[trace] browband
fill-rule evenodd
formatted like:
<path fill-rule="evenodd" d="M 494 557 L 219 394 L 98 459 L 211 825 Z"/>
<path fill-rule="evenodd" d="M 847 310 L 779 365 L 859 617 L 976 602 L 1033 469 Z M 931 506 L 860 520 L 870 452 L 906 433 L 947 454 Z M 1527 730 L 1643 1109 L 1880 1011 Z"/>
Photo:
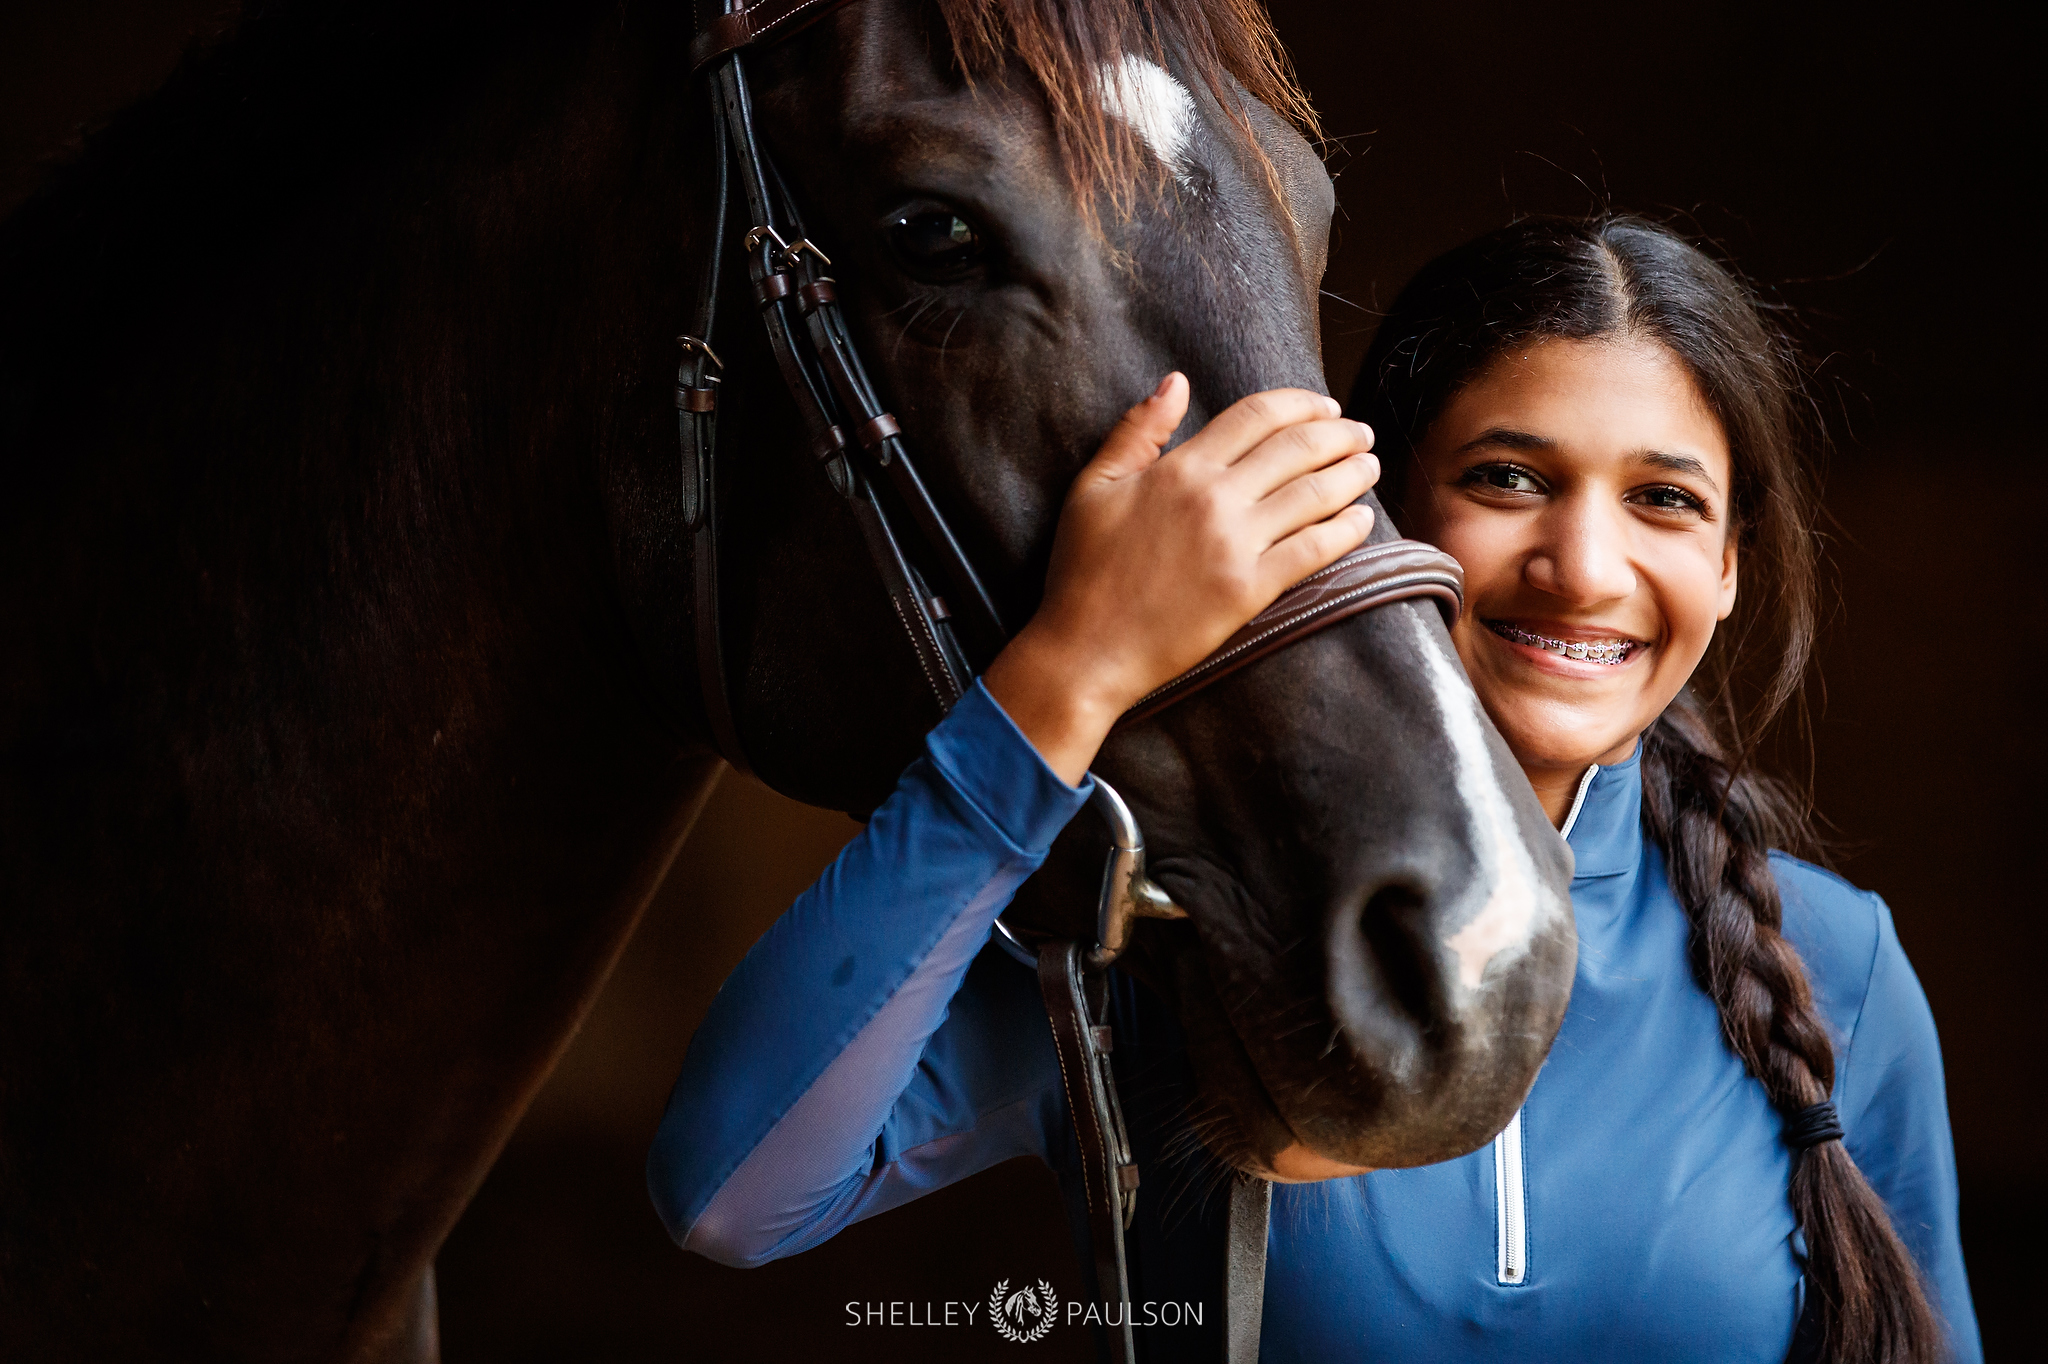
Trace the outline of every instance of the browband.
<path fill-rule="evenodd" d="M 690 47 L 692 73 L 720 57 L 757 44 L 786 37 L 823 18 L 853 0 L 760 0 L 756 4 L 738 3 L 729 11 L 714 15 L 700 28 Z"/>

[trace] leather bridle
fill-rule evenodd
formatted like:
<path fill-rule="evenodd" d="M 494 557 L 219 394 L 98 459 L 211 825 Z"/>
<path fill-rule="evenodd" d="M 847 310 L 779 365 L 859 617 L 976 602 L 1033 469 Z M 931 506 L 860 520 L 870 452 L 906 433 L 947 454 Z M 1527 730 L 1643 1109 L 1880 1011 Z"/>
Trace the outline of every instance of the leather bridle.
<path fill-rule="evenodd" d="M 742 51 L 789 35 L 853 0 L 722 0 L 721 11 L 700 24 L 691 48 L 693 72 L 710 67 L 714 140 L 715 219 L 676 394 L 683 462 L 683 520 L 692 534 L 698 667 L 705 709 L 716 748 L 733 767 L 751 772 L 732 704 L 720 613 L 716 415 L 724 365 L 712 347 L 715 312 L 725 258 L 731 177 L 737 169 L 750 225 L 743 239 L 755 299 L 777 367 L 827 479 L 848 505 L 939 711 L 947 711 L 1009 636 L 992 597 L 919 476 L 896 420 L 883 406 L 844 325 L 827 256 L 806 234 L 788 187 L 756 136 Z M 1029 947 L 999 919 L 1002 945 L 1038 971 L 1081 1155 L 1100 1293 L 1109 1304 L 1130 1302 L 1123 1235 L 1135 1212 L 1138 1177 L 1113 1078 L 1104 970 L 1124 949 L 1136 917 L 1183 918 L 1186 914 L 1146 875 L 1144 842 L 1129 809 L 1110 784 L 1096 776 L 1092 802 L 1112 830 L 1092 945 L 1053 940 Z M 1275 649 L 1365 610 L 1395 601 L 1430 597 L 1453 623 L 1462 605 L 1463 580 L 1456 561 L 1427 544 L 1397 540 L 1360 548 L 1298 584 L 1196 666 L 1143 699 L 1118 724 L 1144 718 Z M 1242 1178 L 1232 1185 L 1226 1240 L 1225 1358 L 1243 1364 L 1257 1358 L 1270 1184 Z M 1116 1364 L 1136 1359 L 1128 1306 L 1108 1335 Z"/>

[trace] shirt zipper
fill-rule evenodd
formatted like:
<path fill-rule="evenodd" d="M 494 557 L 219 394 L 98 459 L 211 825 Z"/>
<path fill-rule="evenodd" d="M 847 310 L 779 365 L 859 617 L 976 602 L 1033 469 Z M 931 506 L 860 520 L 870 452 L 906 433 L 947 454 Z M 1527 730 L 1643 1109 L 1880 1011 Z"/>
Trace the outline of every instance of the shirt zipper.
<path fill-rule="evenodd" d="M 1522 1113 L 1519 1108 L 1505 1129 L 1493 1140 L 1496 1186 L 1497 1240 L 1497 1282 L 1508 1287 L 1525 1284 L 1528 1272 L 1527 1209 Z M 1596 764 L 1584 773 L 1560 834 L 1568 838 L 1599 768 Z"/>
<path fill-rule="evenodd" d="M 1519 1109 L 1508 1125 L 1494 1140 L 1498 1237 L 1497 1242 L 1497 1280 L 1504 1285 L 1520 1285 L 1525 1281 L 1527 1269 L 1526 1214 L 1523 1163 L 1522 1116 Z"/>

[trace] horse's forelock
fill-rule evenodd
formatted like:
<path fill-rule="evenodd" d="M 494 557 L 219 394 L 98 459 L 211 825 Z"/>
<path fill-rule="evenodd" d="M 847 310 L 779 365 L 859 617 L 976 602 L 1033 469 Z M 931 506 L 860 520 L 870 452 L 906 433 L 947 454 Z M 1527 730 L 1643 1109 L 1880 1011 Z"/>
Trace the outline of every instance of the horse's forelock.
<path fill-rule="evenodd" d="M 1240 125 L 1256 155 L 1265 156 L 1240 104 L 1246 93 L 1314 137 L 1316 118 L 1261 0 L 935 0 L 952 42 L 956 67 L 964 81 L 1000 83 L 1019 64 L 1042 90 L 1065 167 L 1078 201 L 1089 211 L 1103 197 L 1121 214 L 1131 211 L 1140 189 L 1178 169 L 1151 151 L 1144 129 L 1117 115 L 1116 77 L 1133 57 L 1172 67 L 1193 84 L 1203 86 Z M 1276 175 L 1268 165 L 1268 177 L 1283 205 Z"/>

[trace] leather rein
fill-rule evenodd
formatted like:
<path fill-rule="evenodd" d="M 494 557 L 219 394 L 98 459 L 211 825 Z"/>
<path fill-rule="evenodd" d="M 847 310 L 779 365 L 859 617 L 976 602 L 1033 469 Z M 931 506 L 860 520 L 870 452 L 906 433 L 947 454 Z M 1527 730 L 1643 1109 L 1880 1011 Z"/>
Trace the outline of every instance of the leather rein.
<path fill-rule="evenodd" d="M 714 743 L 729 764 L 751 774 L 735 716 L 721 624 L 718 545 L 717 407 L 724 366 L 712 345 L 735 171 L 750 225 L 742 240 L 754 296 L 773 356 L 825 476 L 855 516 L 870 557 L 941 715 L 963 695 L 976 673 L 970 659 L 991 660 L 1010 635 L 992 597 L 919 476 L 898 424 L 881 402 L 844 324 L 828 256 L 807 236 L 787 184 L 757 138 L 742 51 L 788 36 L 853 0 L 722 0 L 722 11 L 700 25 L 691 49 L 693 72 L 709 68 L 714 134 L 715 220 L 675 394 L 682 451 L 682 517 L 692 539 L 696 649 L 702 695 Z M 1127 1304 L 1107 1334 L 1115 1364 L 1136 1359 L 1124 1234 L 1134 1216 L 1139 1177 L 1114 1086 L 1105 969 L 1126 947 L 1135 919 L 1187 917 L 1146 874 L 1144 840 L 1126 803 L 1098 776 L 1091 801 L 1111 830 L 1093 945 L 1054 940 L 1029 947 L 998 918 L 999 943 L 1038 972 L 1081 1156 L 1099 1290 L 1105 1303 Z M 1453 623 L 1462 607 L 1463 579 L 1455 560 L 1424 543 L 1397 540 L 1362 547 L 1294 586 L 1202 662 L 1141 700 L 1118 725 L 1144 718 L 1256 659 L 1360 612 L 1395 601 L 1430 598 Z M 1226 1237 L 1225 1359 L 1245 1364 L 1257 1359 L 1271 1185 L 1260 1179 L 1233 1181 Z"/>

